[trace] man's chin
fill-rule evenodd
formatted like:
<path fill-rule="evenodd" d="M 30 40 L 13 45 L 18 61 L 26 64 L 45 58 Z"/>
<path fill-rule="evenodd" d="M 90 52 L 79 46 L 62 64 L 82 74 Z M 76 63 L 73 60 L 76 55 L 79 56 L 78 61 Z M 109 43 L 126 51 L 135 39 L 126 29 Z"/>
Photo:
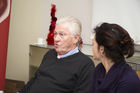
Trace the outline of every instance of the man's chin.
<path fill-rule="evenodd" d="M 55 48 L 56 52 L 61 55 L 62 54 L 64 53 L 58 49 Z"/>

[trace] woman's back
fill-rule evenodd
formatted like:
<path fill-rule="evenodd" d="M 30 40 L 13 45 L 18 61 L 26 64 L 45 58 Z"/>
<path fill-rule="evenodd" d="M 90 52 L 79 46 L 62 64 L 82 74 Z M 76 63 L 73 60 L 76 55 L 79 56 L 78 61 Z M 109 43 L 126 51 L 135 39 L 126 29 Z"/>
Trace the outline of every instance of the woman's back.
<path fill-rule="evenodd" d="M 127 62 L 124 62 L 120 64 L 115 64 L 110 68 L 109 72 L 105 75 L 105 70 L 103 65 L 102 64 L 102 63 L 97 66 L 95 70 L 93 79 L 92 84 L 93 84 L 91 89 L 90 92 L 91 93 L 140 93 L 140 81 L 135 71 L 131 69 L 131 67 L 127 64 L 125 63 Z"/>

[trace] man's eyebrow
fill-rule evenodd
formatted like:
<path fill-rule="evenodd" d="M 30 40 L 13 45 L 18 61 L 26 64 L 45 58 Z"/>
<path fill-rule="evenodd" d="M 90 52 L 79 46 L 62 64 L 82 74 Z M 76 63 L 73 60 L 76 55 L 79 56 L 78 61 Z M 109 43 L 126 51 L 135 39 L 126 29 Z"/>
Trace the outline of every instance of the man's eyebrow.
<path fill-rule="evenodd" d="M 58 29 L 59 33 L 64 33 L 64 31 L 59 30 Z M 56 30 L 53 32 L 58 32 Z"/>

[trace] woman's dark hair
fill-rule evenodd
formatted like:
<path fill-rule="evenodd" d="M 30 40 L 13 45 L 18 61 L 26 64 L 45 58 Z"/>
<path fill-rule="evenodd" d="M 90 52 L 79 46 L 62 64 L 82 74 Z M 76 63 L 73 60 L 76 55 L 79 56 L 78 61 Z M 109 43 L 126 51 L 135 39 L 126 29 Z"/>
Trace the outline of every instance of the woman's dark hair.
<path fill-rule="evenodd" d="M 94 29 L 95 31 L 95 35 L 96 35 L 95 39 L 99 46 L 100 48 L 100 46 L 104 46 L 104 52 L 106 56 L 107 57 L 111 59 L 112 61 L 117 62 L 119 62 L 117 63 L 124 61 L 125 59 L 125 55 L 127 59 L 128 58 L 132 56 L 133 56 L 134 52 L 134 42 L 132 38 L 131 38 L 129 34 L 125 29 L 120 26 L 116 24 L 104 23 L 103 23 L 99 26 L 98 26 Z"/>

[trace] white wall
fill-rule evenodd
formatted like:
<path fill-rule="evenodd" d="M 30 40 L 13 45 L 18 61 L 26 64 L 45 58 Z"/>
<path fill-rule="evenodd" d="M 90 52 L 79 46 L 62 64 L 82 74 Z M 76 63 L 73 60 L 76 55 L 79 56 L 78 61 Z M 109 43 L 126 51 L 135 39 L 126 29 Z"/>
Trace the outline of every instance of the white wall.
<path fill-rule="evenodd" d="M 11 11 L 10 28 L 9 37 L 8 48 L 7 61 L 6 78 L 20 80 L 28 81 L 29 75 L 29 44 L 34 43 L 38 40 L 36 39 L 41 36 L 41 16 L 40 0 L 12 0 L 12 7 Z"/>
<path fill-rule="evenodd" d="M 140 44 L 140 25 L 139 27 L 140 23 L 140 0 L 93 0 L 93 10 L 92 14 L 93 16 L 92 23 L 92 27 L 94 27 L 98 24 L 102 22 L 106 22 L 115 23 L 119 24 L 127 30 L 128 30 L 128 31 L 135 41 L 135 42 Z"/>
<path fill-rule="evenodd" d="M 92 24 L 92 0 L 41 0 L 42 6 L 41 4 L 42 10 L 42 26 L 41 24 L 42 28 L 42 34 L 43 38 L 46 38 L 46 36 L 49 31 L 48 31 L 50 23 L 50 17 L 51 3 L 54 3 L 56 6 L 57 11 L 56 12 L 56 16 L 59 20 L 60 17 L 67 16 L 73 16 L 79 18 L 82 23 L 82 38 L 84 43 L 87 44 L 91 44 L 91 41 L 89 37 L 91 35 L 92 27 L 91 22 Z"/>

